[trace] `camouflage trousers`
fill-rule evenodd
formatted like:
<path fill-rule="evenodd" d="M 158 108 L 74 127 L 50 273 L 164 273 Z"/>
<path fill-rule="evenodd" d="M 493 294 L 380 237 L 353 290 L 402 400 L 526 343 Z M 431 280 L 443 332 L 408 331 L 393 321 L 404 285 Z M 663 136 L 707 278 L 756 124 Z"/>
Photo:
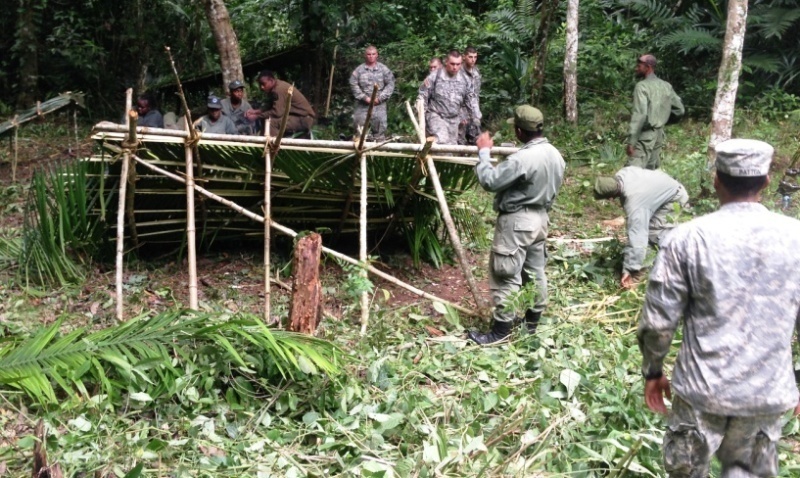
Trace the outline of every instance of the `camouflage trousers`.
<path fill-rule="evenodd" d="M 545 274 L 546 252 L 546 240 L 548 229 L 548 212 L 542 207 L 531 207 L 512 213 L 501 213 L 497 219 L 492 249 L 489 261 L 489 283 L 494 306 L 493 319 L 500 322 L 512 322 L 516 317 L 515 310 L 507 310 L 507 299 L 518 291 L 523 286 L 535 280 L 537 295 L 535 304 L 530 308 L 535 312 L 543 312 L 547 301 L 547 280 Z"/>
<path fill-rule="evenodd" d="M 686 208 L 688 204 L 688 194 L 683 186 L 684 185 L 680 185 L 674 197 L 659 208 L 653 214 L 649 223 L 649 242 L 654 245 L 660 245 L 667 233 L 677 225 L 669 216 L 675 214 L 674 205 L 676 203 L 682 208 Z"/>
<path fill-rule="evenodd" d="M 474 145 L 477 139 L 480 134 L 480 127 L 474 124 L 468 119 L 462 119 L 458 127 L 458 145 Z M 465 124 L 464 121 L 468 121 Z"/>
<path fill-rule="evenodd" d="M 386 136 L 388 122 L 387 113 L 387 107 L 385 103 L 380 103 L 374 106 L 370 123 L 370 130 L 367 135 L 369 139 L 380 142 L 385 140 Z M 353 116 L 354 126 L 356 132 L 356 136 L 360 138 L 360 133 L 366 121 L 369 105 L 358 102 L 355 107 Z"/>
<path fill-rule="evenodd" d="M 436 137 L 436 144 L 453 145 L 458 144 L 458 129 L 460 121 L 458 116 L 451 118 L 445 118 L 433 111 L 429 111 L 426 115 L 426 134 Z"/>
<path fill-rule="evenodd" d="M 704 478 L 708 476 L 711 458 L 715 454 L 722 466 L 721 478 L 773 477 L 778 473 L 777 443 L 780 437 L 782 414 L 744 417 L 721 416 L 700 412 L 676 395 L 673 395 L 672 411 L 668 420 L 668 429 L 664 439 L 664 461 L 665 469 L 671 478 Z"/>
<path fill-rule="evenodd" d="M 660 168 L 660 155 L 665 143 L 665 134 L 663 128 L 659 128 L 642 132 L 637 143 L 634 146 L 634 154 L 628 158 L 626 166 L 637 166 L 642 168 L 654 170 Z"/>

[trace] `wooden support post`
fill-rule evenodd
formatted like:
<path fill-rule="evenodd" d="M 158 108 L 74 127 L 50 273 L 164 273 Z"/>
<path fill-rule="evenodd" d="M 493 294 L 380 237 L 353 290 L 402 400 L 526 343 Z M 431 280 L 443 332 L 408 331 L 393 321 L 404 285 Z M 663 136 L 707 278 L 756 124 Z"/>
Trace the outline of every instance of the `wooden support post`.
<path fill-rule="evenodd" d="M 316 233 L 312 233 L 299 239 L 295 247 L 293 259 L 293 266 L 294 280 L 292 290 L 292 300 L 289 329 L 295 332 L 314 334 L 322 316 L 322 296 L 319 272 L 322 247 L 322 237 Z"/>
<path fill-rule="evenodd" d="M 433 158 L 429 154 L 425 156 L 428 169 L 428 175 L 434 187 L 439 204 L 443 219 L 445 223 L 449 238 L 459 260 L 462 271 L 479 310 L 487 307 L 482 299 L 478 290 L 457 231 L 454 224 L 435 165 Z M 409 111 L 422 143 L 427 143 L 427 139 L 424 139 L 424 106 L 420 101 L 417 104 L 418 121 L 414 121 L 410 106 L 408 106 Z"/>
<path fill-rule="evenodd" d="M 334 76 L 336 58 L 337 56 L 338 44 L 339 28 L 337 28 L 335 34 L 335 44 L 332 57 L 332 61 L 330 71 L 329 82 L 326 102 L 325 111 L 323 116 L 327 118 L 329 114 L 331 97 L 332 93 L 332 88 Z"/>
<path fill-rule="evenodd" d="M 18 138 L 19 124 L 16 124 L 14 128 L 13 147 L 12 172 L 12 183 L 16 183 L 16 173 L 18 161 Z M 13 122 L 17 123 L 18 117 L 16 115 Z"/>
<path fill-rule="evenodd" d="M 271 321 L 271 264 L 270 260 L 271 248 L 271 237 L 269 224 L 271 220 L 271 189 L 272 167 L 272 156 L 270 148 L 270 139 L 269 135 L 270 127 L 270 119 L 267 118 L 265 124 L 265 135 L 267 139 L 264 149 L 265 167 L 264 208 L 263 208 L 265 220 L 264 223 L 264 269 L 265 291 L 264 322 L 268 325 Z"/>
<path fill-rule="evenodd" d="M 359 150 L 360 164 L 360 210 L 359 233 L 359 259 L 363 264 L 368 264 L 367 247 L 367 155 L 363 151 Z M 368 291 L 363 291 L 360 298 L 361 318 L 361 336 L 366 333 L 369 317 L 369 295 Z M 367 279 L 367 272 L 365 268 L 360 271 L 362 278 Z"/>
<path fill-rule="evenodd" d="M 334 257 L 367 270 L 371 273 L 383 279 L 407 290 L 418 296 L 434 301 L 439 302 L 472 316 L 479 316 L 478 312 L 472 310 L 425 292 L 390 275 L 368 264 L 364 264 L 353 258 L 323 246 L 322 251 Z M 226 206 L 240 214 L 258 222 L 265 222 L 265 218 L 235 203 L 209 191 L 200 186 L 194 185 L 195 190 L 206 197 Z M 180 183 L 187 183 L 185 178 L 154 165 L 148 161 L 135 157 L 134 159 L 140 164 L 151 170 Z M 283 234 L 294 237 L 299 233 L 272 220 L 270 224 L 272 228 Z"/>
<path fill-rule="evenodd" d="M 128 171 L 130 167 L 132 153 L 130 149 L 134 148 L 137 142 L 136 135 L 136 126 L 138 118 L 137 112 L 132 109 L 132 89 L 128 89 L 126 93 L 126 109 L 125 120 L 128 127 L 128 136 L 123 145 L 123 159 L 120 177 L 118 196 L 117 226 L 116 245 L 116 274 L 115 278 L 116 292 L 116 318 L 120 321 L 124 320 L 123 279 L 123 266 L 125 210 L 127 181 Z"/>
<path fill-rule="evenodd" d="M 189 308 L 193 310 L 198 310 L 198 299 L 196 243 L 195 200 L 194 194 L 195 190 L 193 155 L 193 145 L 192 136 L 190 135 L 185 144 L 185 166 L 187 211 L 186 220 L 187 248 L 188 256 L 189 280 Z M 188 121 L 186 124 L 187 131 L 190 127 Z"/>

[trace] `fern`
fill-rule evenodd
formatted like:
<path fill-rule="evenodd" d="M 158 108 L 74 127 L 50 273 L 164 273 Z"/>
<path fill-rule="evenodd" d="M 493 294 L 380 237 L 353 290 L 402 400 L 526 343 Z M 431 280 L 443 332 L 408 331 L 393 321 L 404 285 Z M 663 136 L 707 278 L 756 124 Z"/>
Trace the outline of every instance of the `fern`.
<path fill-rule="evenodd" d="M 722 46 L 722 39 L 716 36 L 708 29 L 697 27 L 686 27 L 682 29 L 675 31 L 664 36 L 661 40 L 662 46 L 677 46 L 681 53 L 686 54 L 693 52 L 700 52 L 702 51 L 711 52 L 720 50 Z"/>
<path fill-rule="evenodd" d="M 800 17 L 800 8 L 782 8 L 762 6 L 759 8 L 754 8 L 748 15 L 748 28 L 759 36 L 764 39 L 774 38 L 780 40 L 795 24 Z"/>

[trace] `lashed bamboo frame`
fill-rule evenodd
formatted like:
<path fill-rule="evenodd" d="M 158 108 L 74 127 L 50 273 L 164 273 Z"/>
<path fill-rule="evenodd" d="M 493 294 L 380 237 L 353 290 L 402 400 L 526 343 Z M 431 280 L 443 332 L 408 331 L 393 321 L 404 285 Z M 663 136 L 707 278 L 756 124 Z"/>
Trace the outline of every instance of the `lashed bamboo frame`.
<path fill-rule="evenodd" d="M 390 157 L 395 155 L 400 159 L 409 160 L 407 155 L 412 154 L 430 166 L 435 161 L 474 165 L 478 161 L 474 158 L 478 149 L 472 146 L 436 145 L 426 141 L 419 145 L 393 143 L 379 144 L 360 141 L 356 143 L 337 141 L 303 140 L 280 138 L 270 138 L 268 129 L 263 136 L 253 136 L 241 137 L 225 135 L 205 134 L 195 141 L 200 144 L 259 146 L 264 148 L 267 174 L 265 181 L 265 203 L 263 216 L 252 212 L 195 184 L 191 184 L 191 190 L 220 203 L 249 218 L 265 224 L 265 257 L 270 253 L 270 228 L 293 237 L 296 232 L 271 220 L 271 205 L 268 201 L 271 189 L 271 166 L 278 148 L 325 152 L 342 152 L 351 151 L 358 156 L 360 175 L 361 211 L 359 224 L 360 242 L 366 245 L 366 222 L 367 187 L 366 152 L 371 151 Z M 442 303 L 469 315 L 480 315 L 478 312 L 425 292 L 369 265 L 365 257 L 357 260 L 323 246 L 323 252 L 362 268 L 364 273 L 369 272 L 426 299 Z M 169 130 L 156 128 L 138 127 L 139 141 L 148 141 L 178 143 L 188 143 L 193 139 L 190 131 Z M 123 140 L 124 126 L 105 122 L 96 125 L 94 139 Z M 188 197 L 189 183 L 186 179 L 156 166 L 134 155 L 133 159 L 138 163 L 161 175 L 186 184 Z M 270 300 L 269 256 L 265 258 L 265 320 L 269 320 Z M 492 152 L 499 156 L 506 156 L 515 153 L 518 148 L 495 148 Z M 361 302 L 363 314 L 368 313 L 368 303 L 363 296 Z M 362 316 L 362 332 L 366 331 L 367 321 Z M 468 154 L 474 157 L 456 157 L 452 154 Z M 437 190 L 437 197 L 441 194 L 440 203 L 444 193 Z M 476 297 L 479 308 L 482 304 Z M 363 249 L 359 256 L 365 256 Z M 192 151 L 187 147 L 187 155 Z M 469 269 L 463 268 L 466 275 Z"/>

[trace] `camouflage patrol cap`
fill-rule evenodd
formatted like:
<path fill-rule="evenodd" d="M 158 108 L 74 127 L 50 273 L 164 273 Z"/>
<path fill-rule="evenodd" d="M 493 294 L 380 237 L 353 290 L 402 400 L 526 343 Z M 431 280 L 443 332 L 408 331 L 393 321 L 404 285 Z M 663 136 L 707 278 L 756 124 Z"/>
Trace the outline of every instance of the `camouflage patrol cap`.
<path fill-rule="evenodd" d="M 598 177 L 595 182 L 594 189 L 594 199 L 604 199 L 613 197 L 617 195 L 619 191 L 619 185 L 616 178 L 612 177 Z"/>
<path fill-rule="evenodd" d="M 246 86 L 239 80 L 232 80 L 234 81 L 230 82 L 228 86 L 230 91 L 232 91 L 236 90 L 240 88 L 244 88 Z"/>
<path fill-rule="evenodd" d="M 769 172 L 770 165 L 775 149 L 770 145 L 762 141 L 747 139 L 731 139 L 718 144 L 715 148 L 716 156 L 716 167 L 717 171 L 736 177 L 751 177 L 766 176 Z"/>
<path fill-rule="evenodd" d="M 219 98 L 211 94 L 208 98 L 207 107 L 211 109 L 221 109 L 222 107 L 221 102 Z"/>
<path fill-rule="evenodd" d="M 521 105 L 516 108 L 514 114 L 514 118 L 509 118 L 507 122 L 523 130 L 531 132 L 541 131 L 543 124 L 543 115 L 540 110 L 529 105 Z"/>

